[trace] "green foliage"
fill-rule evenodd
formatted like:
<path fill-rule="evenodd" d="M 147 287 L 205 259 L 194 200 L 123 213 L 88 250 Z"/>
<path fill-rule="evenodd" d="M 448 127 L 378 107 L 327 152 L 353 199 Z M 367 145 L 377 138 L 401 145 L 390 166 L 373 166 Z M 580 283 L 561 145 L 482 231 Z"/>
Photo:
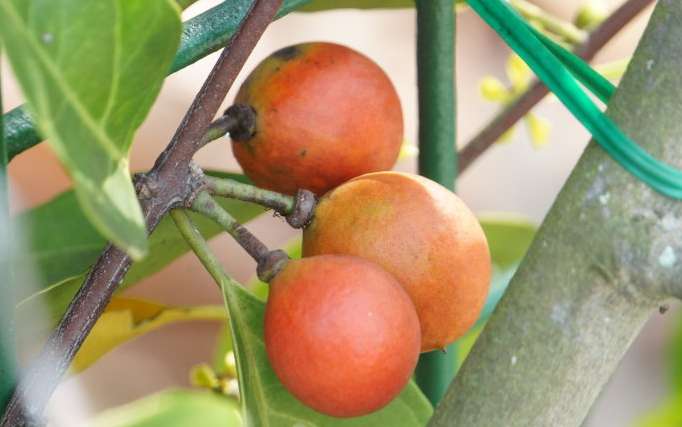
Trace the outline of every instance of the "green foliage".
<path fill-rule="evenodd" d="M 431 406 L 412 381 L 395 400 L 383 409 L 367 416 L 348 419 L 337 419 L 322 415 L 304 406 L 285 390 L 270 367 L 265 351 L 263 339 L 263 327 L 264 303 L 235 283 L 224 284 L 223 292 L 230 316 L 233 343 L 235 347 L 242 404 L 247 424 L 252 426 L 271 425 L 323 426 L 327 427 L 342 426 L 360 426 L 364 427 L 379 426 L 424 426 L 432 413 Z"/>
<path fill-rule="evenodd" d="M 66 192 L 49 202 L 29 211 L 18 218 L 21 229 L 28 233 L 27 249 L 17 259 L 18 270 L 34 272 L 38 276 L 32 281 L 20 273 L 14 283 L 19 301 L 18 314 L 21 335 L 34 339 L 38 328 L 49 328 L 58 320 L 82 282 L 86 271 L 95 261 L 107 243 L 86 220 L 76 201 L 73 192 Z M 133 265 L 121 288 L 134 284 L 158 271 L 189 250 L 187 245 L 170 218 L 164 218 L 149 239 L 149 255 Z M 254 205 L 230 199 L 218 199 L 220 204 L 240 222 L 245 223 L 264 212 L 263 208 Z M 202 216 L 189 213 L 203 235 L 209 238 L 221 232 L 219 226 Z M 44 309 L 48 310 L 48 321 L 45 325 L 35 321 L 36 315 Z M 246 182 L 242 175 L 211 172 L 215 176 L 227 177 Z M 25 284 L 37 282 L 37 289 L 30 288 Z"/>
<path fill-rule="evenodd" d="M 138 260 L 147 252 L 145 223 L 129 176 L 127 155 L 135 130 L 142 123 L 159 91 L 178 44 L 181 28 L 177 6 L 168 0 L 100 0 L 95 2 L 79 0 L 9 0 L 0 2 L 0 31 L 8 56 L 37 123 L 68 170 L 75 184 L 76 196 L 87 217 L 103 235 Z"/>
<path fill-rule="evenodd" d="M 202 427 L 237 427 L 242 425 L 241 417 L 238 404 L 235 400 L 215 393 L 184 390 L 170 390 L 146 397 L 131 403 L 105 411 L 86 425 L 93 427 L 184 427 L 198 425 Z"/>
<path fill-rule="evenodd" d="M 678 315 L 677 324 L 669 342 L 667 350 L 668 374 L 671 388 L 681 395 L 682 395 L 682 315 Z"/>
<path fill-rule="evenodd" d="M 524 218 L 508 214 L 492 214 L 480 218 L 480 222 L 486 236 L 490 249 L 493 267 L 493 273 L 489 293 L 483 310 L 475 326 L 464 336 L 456 342 L 458 358 L 456 368 L 459 368 L 473 346 L 483 327 L 506 290 L 511 279 L 533 240 L 537 227 Z"/>
<path fill-rule="evenodd" d="M 665 427 L 682 425 L 682 315 L 677 315 L 677 324 L 671 336 L 666 349 L 667 374 L 671 394 L 660 405 L 645 414 L 635 425 L 638 427 Z"/>
<path fill-rule="evenodd" d="M 657 408 L 640 419 L 635 424 L 636 427 L 670 427 L 682 425 L 682 392 L 667 399 Z"/>
<path fill-rule="evenodd" d="M 524 218 L 507 214 L 491 214 L 480 218 L 480 222 L 487 239 L 489 246 L 493 263 L 497 267 L 504 269 L 511 267 L 519 263 L 528 249 L 534 237 L 536 230 L 536 226 Z"/>

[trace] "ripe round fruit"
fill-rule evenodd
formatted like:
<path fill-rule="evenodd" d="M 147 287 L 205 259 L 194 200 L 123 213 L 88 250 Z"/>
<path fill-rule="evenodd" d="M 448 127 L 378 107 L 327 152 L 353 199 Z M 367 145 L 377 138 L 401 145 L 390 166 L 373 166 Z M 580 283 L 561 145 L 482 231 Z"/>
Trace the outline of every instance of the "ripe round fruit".
<path fill-rule="evenodd" d="M 400 393 L 409 380 L 418 359 L 420 342 L 420 329 L 417 314 L 409 297 L 394 278 L 375 264 L 361 258 L 337 255 L 323 255 L 289 262 L 272 280 L 265 315 L 265 345 L 273 370 L 286 388 L 303 403 L 322 413 L 338 417 L 360 416 L 380 409 Z"/>
<path fill-rule="evenodd" d="M 403 119 L 399 98 L 390 80 L 381 68 L 367 57 L 347 47 L 331 43 L 315 42 L 290 46 L 273 53 L 255 68 L 240 88 L 234 103 L 251 106 L 256 112 L 255 134 L 247 140 L 232 141 L 233 151 L 245 174 L 259 186 L 293 195 L 301 187 L 320 195 L 353 177 L 369 172 L 390 169 L 397 160 L 403 137 Z"/>
<path fill-rule="evenodd" d="M 324 254 L 345 254 L 358 256 L 373 261 L 390 273 L 401 283 L 414 302 L 421 322 L 422 351 L 441 349 L 465 333 L 476 321 L 482 309 L 488 292 L 491 273 L 491 261 L 486 238 L 475 216 L 456 195 L 434 182 L 420 176 L 394 172 L 379 172 L 360 176 L 336 188 L 321 199 L 316 209 L 313 221 L 303 232 L 303 255 L 308 256 Z"/>

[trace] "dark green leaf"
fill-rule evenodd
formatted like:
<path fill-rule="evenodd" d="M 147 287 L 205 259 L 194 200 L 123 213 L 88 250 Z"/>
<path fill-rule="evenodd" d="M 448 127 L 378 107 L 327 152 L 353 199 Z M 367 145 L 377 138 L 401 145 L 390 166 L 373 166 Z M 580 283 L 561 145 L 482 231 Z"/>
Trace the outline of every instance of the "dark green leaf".
<path fill-rule="evenodd" d="M 322 426 L 326 427 L 343 426 L 371 427 L 376 426 L 424 426 L 432 414 L 432 409 L 428 401 L 411 381 L 396 399 L 383 409 L 367 416 L 348 419 L 332 418 L 318 413 L 304 406 L 285 390 L 270 367 L 265 351 L 263 339 L 263 325 L 264 303 L 238 285 L 226 284 L 223 290 L 231 324 L 233 344 L 236 350 L 236 354 L 242 402 L 248 424 L 255 426 Z"/>
<path fill-rule="evenodd" d="M 134 133 L 146 116 L 159 91 L 178 44 L 181 27 L 177 6 L 168 0 L 7 0 L 0 2 L 0 31 L 8 56 L 42 134 L 48 137 L 52 146 L 70 173 L 75 185 L 76 196 L 87 217 L 103 235 L 137 259 L 147 252 L 145 223 L 129 176 L 127 155 Z"/>
<path fill-rule="evenodd" d="M 92 427 L 185 427 L 190 426 L 213 427 L 238 427 L 243 426 L 238 403 L 233 399 L 210 392 L 202 392 L 186 390 L 171 390 L 152 395 L 122 406 L 107 410 L 86 424 Z"/>

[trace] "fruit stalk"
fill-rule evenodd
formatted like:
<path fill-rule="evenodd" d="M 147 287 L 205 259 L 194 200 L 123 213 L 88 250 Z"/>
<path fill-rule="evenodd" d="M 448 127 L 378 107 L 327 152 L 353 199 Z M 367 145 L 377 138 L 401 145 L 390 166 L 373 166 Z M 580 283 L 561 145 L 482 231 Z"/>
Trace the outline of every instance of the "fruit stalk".
<path fill-rule="evenodd" d="M 240 244 L 252 258 L 258 262 L 269 252 L 269 249 L 249 231 L 216 202 L 207 192 L 200 192 L 192 204 L 192 210 L 202 214 L 213 220 L 217 223 Z"/>
<path fill-rule="evenodd" d="M 274 276 L 288 259 L 288 256 L 282 251 L 278 250 L 272 251 L 247 229 L 234 218 L 213 199 L 209 193 L 202 191 L 197 196 L 192 204 L 192 210 L 202 214 L 213 220 L 221 226 L 257 263 L 257 272 L 258 276 L 262 281 L 267 282 Z"/>
<path fill-rule="evenodd" d="M 455 22 L 451 0 L 416 0 L 417 20 L 417 47 L 419 122 L 419 156 L 418 161 L 420 173 L 452 190 L 455 182 L 457 160 L 455 148 L 456 142 L 455 122 L 456 118 L 454 78 L 455 78 L 454 59 Z M 435 352 L 426 353 L 421 356 L 415 375 L 418 384 L 432 403 L 437 404 L 455 373 L 456 354 L 453 344 L 449 353 Z"/>
<path fill-rule="evenodd" d="M 159 156 L 152 170 L 138 179 L 136 186 L 148 230 L 152 231 L 169 210 L 191 198 L 196 190 L 196 175 L 190 165 L 193 156 L 203 143 L 203 138 L 220 105 L 250 53 L 281 5 L 281 0 L 256 0 L 235 36 L 229 41 L 168 146 Z M 106 306 L 118 285 L 123 279 L 132 262 L 124 253 L 110 244 L 100 257 L 66 311 L 55 331 L 50 336 L 41 353 L 21 379 L 0 422 L 1 427 L 18 427 L 39 424 L 47 402 L 76 353 Z"/>
<path fill-rule="evenodd" d="M 258 204 L 271 209 L 282 215 L 286 216 L 293 212 L 295 204 L 295 198 L 291 196 L 257 187 L 252 185 L 240 182 L 233 179 L 206 176 L 206 182 L 207 190 L 212 194 L 217 196 L 230 198 Z"/>
<path fill-rule="evenodd" d="M 626 171 L 595 144 L 590 143 L 556 200 L 517 272 L 455 380 L 435 413 L 430 426 L 475 426 L 503 420 L 505 426 L 579 426 L 640 329 L 659 305 L 670 296 L 682 297 L 682 240 L 682 203 L 660 195 Z M 608 114 L 621 129 L 654 156 L 677 167 L 682 164 L 682 150 L 678 143 L 682 128 L 682 87 L 679 71 L 682 66 L 682 3 L 675 1 L 659 1 L 625 76 L 608 107 Z"/>

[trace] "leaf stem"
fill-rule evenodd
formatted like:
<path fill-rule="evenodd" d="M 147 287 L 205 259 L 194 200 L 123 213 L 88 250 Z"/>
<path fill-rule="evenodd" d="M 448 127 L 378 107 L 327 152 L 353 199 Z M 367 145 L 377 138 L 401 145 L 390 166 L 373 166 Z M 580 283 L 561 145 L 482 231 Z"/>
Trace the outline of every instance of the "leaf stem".
<path fill-rule="evenodd" d="M 295 201 L 294 197 L 276 192 L 264 189 L 232 179 L 206 176 L 205 181 L 206 181 L 207 189 L 211 194 L 222 197 L 226 197 L 258 204 L 274 210 L 280 214 L 285 216 L 290 214 L 294 211 Z"/>
<path fill-rule="evenodd" d="M 505 108 L 459 151 L 459 172 L 462 173 L 470 166 L 509 129 L 513 126 L 550 92 L 542 82 L 536 81 L 526 91 Z M 586 41 L 574 50 L 577 55 L 586 60 L 591 60 L 602 47 L 609 41 L 628 23 L 647 7 L 652 4 L 655 0 L 627 0 L 594 30 L 590 34 Z"/>

